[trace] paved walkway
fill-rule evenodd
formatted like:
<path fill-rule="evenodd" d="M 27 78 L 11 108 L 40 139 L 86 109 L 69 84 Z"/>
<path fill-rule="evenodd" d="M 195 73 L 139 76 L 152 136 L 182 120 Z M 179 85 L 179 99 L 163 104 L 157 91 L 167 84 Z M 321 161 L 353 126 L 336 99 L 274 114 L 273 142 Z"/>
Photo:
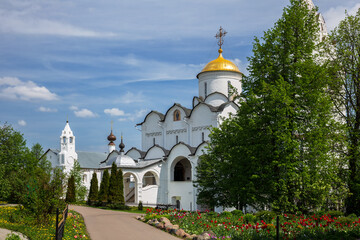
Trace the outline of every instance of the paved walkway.
<path fill-rule="evenodd" d="M 178 238 L 171 235 L 158 229 L 135 219 L 139 214 L 130 213 L 118 211 L 104 210 L 95 208 L 79 206 L 75 206 L 71 205 L 69 208 L 81 213 L 84 218 L 86 226 L 92 240 L 113 240 L 117 239 L 122 240 L 141 240 L 145 239 L 150 240 L 179 240 Z"/>

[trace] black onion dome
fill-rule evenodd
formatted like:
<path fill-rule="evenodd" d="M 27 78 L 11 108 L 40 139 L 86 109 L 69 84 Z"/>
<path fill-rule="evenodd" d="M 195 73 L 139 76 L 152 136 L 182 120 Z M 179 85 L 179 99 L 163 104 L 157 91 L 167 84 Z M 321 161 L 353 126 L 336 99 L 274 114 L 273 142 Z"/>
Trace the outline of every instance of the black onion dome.
<path fill-rule="evenodd" d="M 119 144 L 120 152 L 124 152 L 124 150 L 125 146 L 123 142 L 123 138 L 121 136 L 121 143 Z"/>

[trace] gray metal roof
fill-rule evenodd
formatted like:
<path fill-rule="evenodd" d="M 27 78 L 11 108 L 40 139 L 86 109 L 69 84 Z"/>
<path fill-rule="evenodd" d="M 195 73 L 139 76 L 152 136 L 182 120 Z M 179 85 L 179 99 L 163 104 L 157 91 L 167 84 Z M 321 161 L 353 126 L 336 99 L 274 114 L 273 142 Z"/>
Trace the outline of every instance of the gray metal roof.
<path fill-rule="evenodd" d="M 87 152 L 77 151 L 78 158 L 78 162 L 79 162 L 81 168 L 99 168 L 100 166 L 100 162 L 102 162 L 107 156 L 107 154 L 103 153 Z"/>

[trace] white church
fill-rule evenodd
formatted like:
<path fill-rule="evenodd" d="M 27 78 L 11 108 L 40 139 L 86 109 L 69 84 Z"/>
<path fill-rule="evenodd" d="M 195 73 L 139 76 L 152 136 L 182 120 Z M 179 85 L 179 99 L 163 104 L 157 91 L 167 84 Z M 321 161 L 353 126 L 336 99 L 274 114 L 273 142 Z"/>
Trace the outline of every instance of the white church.
<path fill-rule="evenodd" d="M 219 39 L 219 54 L 217 58 L 207 64 L 197 76 L 198 82 L 198 96 L 193 97 L 191 110 L 175 102 L 165 113 L 154 111 L 149 112 L 141 123 L 136 125 L 141 128 L 141 149 L 131 148 L 125 152 L 122 138 L 117 150 L 114 142 L 116 138 L 111 131 L 108 137 L 108 148 L 109 154 L 101 153 L 94 153 L 75 151 L 75 137 L 67 120 L 65 127 L 60 136 L 60 150 L 49 149 L 45 154 L 53 167 L 60 166 L 67 172 L 71 170 L 76 159 L 79 163 L 83 171 L 83 182 L 89 190 L 92 175 L 95 171 L 99 180 L 101 180 L 104 169 L 110 169 L 113 162 L 123 171 L 124 181 L 124 196 L 127 204 L 137 204 L 141 201 L 144 205 L 171 204 L 185 210 L 200 210 L 204 207 L 197 204 L 197 190 L 193 185 L 196 175 L 196 167 L 199 162 L 199 158 L 206 150 L 209 138 L 208 136 L 212 127 L 219 127 L 224 118 L 228 118 L 230 114 L 235 114 L 239 107 L 232 97 L 233 87 L 239 94 L 241 90 L 241 81 L 243 75 L 235 64 L 223 57 L 221 47 L 225 33 L 221 28 L 217 35 Z M 319 14 L 320 39 L 327 33 L 324 18 Z M 310 7 L 314 7 L 312 0 L 306 0 Z"/>
<path fill-rule="evenodd" d="M 202 208 L 196 202 L 197 195 L 196 188 L 192 185 L 196 175 L 196 168 L 200 156 L 204 151 L 209 139 L 210 128 L 219 126 L 223 118 L 227 118 L 230 113 L 236 113 L 238 106 L 233 100 L 231 85 L 240 93 L 242 74 L 236 65 L 222 56 L 222 50 L 220 46 L 218 58 L 208 63 L 197 76 L 199 85 L 199 95 L 193 98 L 191 110 L 175 102 L 164 114 L 156 111 L 149 112 L 141 123 L 137 124 L 141 129 L 142 145 L 141 149 L 131 148 L 124 153 L 124 144 L 122 138 L 118 150 L 114 142 L 116 138 L 111 131 L 108 137 L 109 142 L 108 147 L 109 154 L 101 153 L 78 152 L 75 148 L 75 137 L 67 121 L 60 137 L 60 150 L 49 149 L 46 153 L 47 159 L 51 162 L 53 167 L 60 166 L 68 173 L 73 166 L 75 159 L 79 162 L 83 172 L 83 179 L 85 186 L 89 188 L 93 172 L 97 172 L 97 177 L 101 180 L 104 169 L 110 169 L 113 162 L 123 171 L 124 181 L 124 194 L 126 203 L 135 204 L 141 202 L 145 205 L 167 204 L 176 205 L 185 210 L 194 210 Z M 225 34 L 220 30 L 221 37 Z"/>

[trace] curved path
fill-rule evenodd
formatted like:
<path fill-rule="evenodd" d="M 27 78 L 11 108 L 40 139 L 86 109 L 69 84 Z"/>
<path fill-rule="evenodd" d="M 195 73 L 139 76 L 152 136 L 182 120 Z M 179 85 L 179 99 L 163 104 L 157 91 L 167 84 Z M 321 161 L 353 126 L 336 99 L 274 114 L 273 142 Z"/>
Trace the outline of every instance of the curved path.
<path fill-rule="evenodd" d="M 117 239 L 124 240 L 141 240 L 145 239 L 150 240 L 179 240 L 179 239 L 169 234 L 149 225 L 135 219 L 139 214 L 130 213 L 118 211 L 106 210 L 89 207 L 77 206 L 71 205 L 69 208 L 74 210 L 80 213 L 84 218 L 86 226 L 92 240 L 113 240 Z"/>

